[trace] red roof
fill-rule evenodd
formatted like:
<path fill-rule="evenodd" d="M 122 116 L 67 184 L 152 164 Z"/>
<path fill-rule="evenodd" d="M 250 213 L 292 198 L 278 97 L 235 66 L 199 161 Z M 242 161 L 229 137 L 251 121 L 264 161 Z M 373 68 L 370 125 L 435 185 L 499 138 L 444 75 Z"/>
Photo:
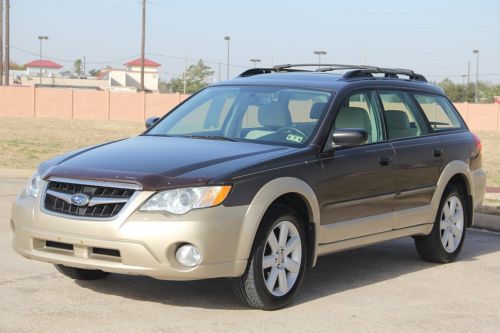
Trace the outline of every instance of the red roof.
<path fill-rule="evenodd" d="M 144 66 L 147 67 L 159 67 L 162 65 L 149 59 L 145 58 L 144 59 Z M 137 58 L 139 59 L 136 59 L 124 64 L 126 66 L 141 66 L 141 58 Z"/>
<path fill-rule="evenodd" d="M 38 60 L 34 60 L 24 65 L 26 67 L 39 67 L 46 68 L 59 69 L 63 67 L 63 66 L 54 62 L 50 60 L 41 60 L 43 61 Z"/>

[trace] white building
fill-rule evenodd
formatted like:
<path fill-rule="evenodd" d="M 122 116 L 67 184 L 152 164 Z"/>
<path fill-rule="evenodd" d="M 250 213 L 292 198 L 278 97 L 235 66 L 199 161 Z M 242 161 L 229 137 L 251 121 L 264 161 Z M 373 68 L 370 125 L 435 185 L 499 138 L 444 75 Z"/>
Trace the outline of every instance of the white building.
<path fill-rule="evenodd" d="M 63 66 L 54 62 L 50 60 L 34 60 L 24 65 L 26 68 L 26 72 L 28 76 L 34 76 L 39 77 L 41 71 L 42 77 L 53 76 L 58 76 L 59 71 Z"/>
<path fill-rule="evenodd" d="M 141 74 L 141 59 L 139 58 L 124 64 L 126 69 L 103 69 L 99 78 L 106 79 L 108 80 L 108 85 L 110 90 L 136 90 L 140 88 Z M 144 89 L 152 91 L 158 91 L 159 73 L 157 68 L 162 65 L 151 60 L 144 58 Z"/>

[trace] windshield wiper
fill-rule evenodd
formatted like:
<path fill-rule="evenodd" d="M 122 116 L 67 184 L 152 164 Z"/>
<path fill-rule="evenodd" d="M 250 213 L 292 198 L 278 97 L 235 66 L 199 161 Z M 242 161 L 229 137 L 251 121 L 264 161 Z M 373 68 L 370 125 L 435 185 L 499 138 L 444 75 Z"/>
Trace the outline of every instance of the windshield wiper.
<path fill-rule="evenodd" d="M 223 136 L 219 136 L 203 135 L 183 135 L 178 137 L 181 137 L 197 139 L 203 139 L 216 140 L 227 141 L 238 142 L 238 140 L 231 138 Z"/>

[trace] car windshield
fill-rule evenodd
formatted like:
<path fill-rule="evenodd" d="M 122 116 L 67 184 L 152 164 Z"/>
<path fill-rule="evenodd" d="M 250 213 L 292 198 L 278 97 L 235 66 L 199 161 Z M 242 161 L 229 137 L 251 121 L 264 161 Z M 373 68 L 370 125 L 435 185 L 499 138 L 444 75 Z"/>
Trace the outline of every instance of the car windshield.
<path fill-rule="evenodd" d="M 207 88 L 194 96 L 181 105 L 151 129 L 146 135 L 186 137 L 217 140 L 246 141 L 273 144 L 300 146 L 307 144 L 314 132 L 332 94 L 330 92 L 280 87 L 258 86 L 220 86 Z"/>

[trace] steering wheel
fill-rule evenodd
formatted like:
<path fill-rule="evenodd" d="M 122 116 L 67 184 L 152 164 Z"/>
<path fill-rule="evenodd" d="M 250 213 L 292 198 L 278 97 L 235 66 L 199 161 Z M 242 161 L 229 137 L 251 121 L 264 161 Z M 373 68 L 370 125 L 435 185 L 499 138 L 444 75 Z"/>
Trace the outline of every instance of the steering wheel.
<path fill-rule="evenodd" d="M 306 138 L 309 136 L 300 130 L 296 128 L 292 127 L 283 127 L 277 130 L 277 132 L 279 132 L 290 131 L 290 130 L 295 132 L 299 134 L 305 138 Z"/>

